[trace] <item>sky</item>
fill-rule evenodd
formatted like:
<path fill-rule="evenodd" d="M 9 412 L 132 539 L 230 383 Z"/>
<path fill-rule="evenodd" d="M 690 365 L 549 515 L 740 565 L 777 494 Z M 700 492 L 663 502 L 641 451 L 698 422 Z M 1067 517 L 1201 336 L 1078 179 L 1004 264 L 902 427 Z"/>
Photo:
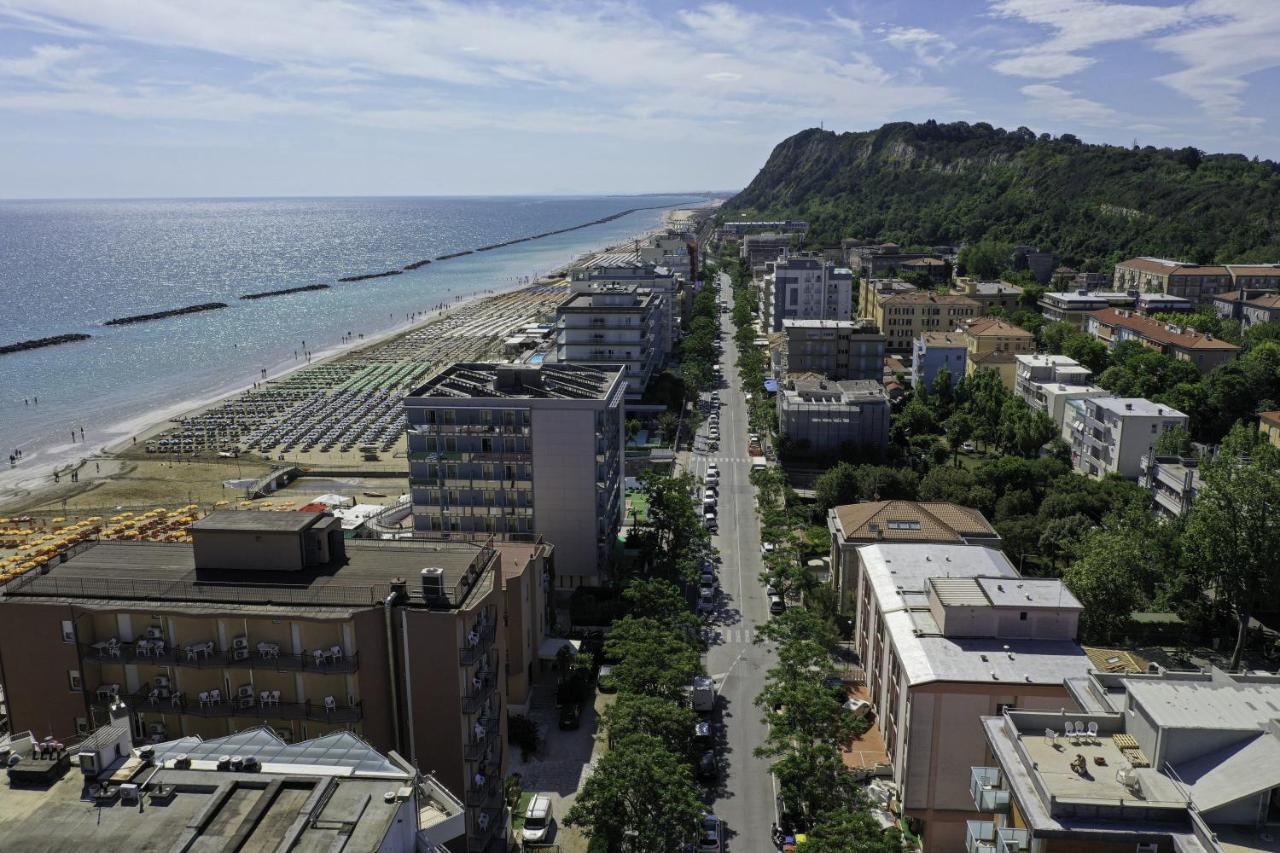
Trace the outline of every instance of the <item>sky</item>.
<path fill-rule="evenodd" d="M 837 131 L 873 129 L 888 121 L 966 121 L 1076 135 L 1087 141 L 1200 148 L 1280 159 L 1280 0 L 892 0 L 739 0 L 735 2 L 486 2 L 482 0 L 0 0 L 0 198 L 394 195 L 515 195 L 730 190 L 746 186 L 780 140 L 814 125 Z"/>

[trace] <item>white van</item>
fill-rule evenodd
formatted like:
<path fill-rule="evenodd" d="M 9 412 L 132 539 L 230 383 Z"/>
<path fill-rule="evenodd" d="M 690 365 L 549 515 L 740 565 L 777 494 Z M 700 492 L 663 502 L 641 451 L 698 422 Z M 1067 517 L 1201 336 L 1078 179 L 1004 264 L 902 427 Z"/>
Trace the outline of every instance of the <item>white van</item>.
<path fill-rule="evenodd" d="M 546 795 L 535 795 L 531 799 L 525 811 L 522 838 L 526 842 L 541 842 L 548 839 L 553 822 L 550 800 Z"/>

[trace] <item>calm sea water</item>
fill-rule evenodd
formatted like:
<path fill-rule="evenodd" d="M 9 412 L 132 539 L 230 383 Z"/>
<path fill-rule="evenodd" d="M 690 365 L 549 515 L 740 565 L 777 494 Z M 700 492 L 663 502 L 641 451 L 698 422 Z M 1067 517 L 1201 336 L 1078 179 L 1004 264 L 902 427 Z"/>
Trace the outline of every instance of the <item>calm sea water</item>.
<path fill-rule="evenodd" d="M 512 287 L 519 277 L 544 273 L 582 253 L 660 225 L 662 210 L 647 210 L 570 233 L 436 263 L 396 277 L 334 285 L 336 277 L 395 269 L 413 261 L 579 224 L 634 207 L 675 206 L 693 197 L 273 199 L 234 200 L 0 201 L 0 344 L 78 331 L 94 335 L 92 340 L 0 357 L 0 471 L 14 448 L 23 448 L 28 470 L 78 450 L 82 454 L 120 436 L 120 425 L 160 409 L 250 382 L 261 369 L 290 361 L 303 340 L 313 352 L 335 345 L 346 331 L 373 335 L 400 323 L 406 314 L 488 290 Z M 213 301 L 228 302 L 227 309 L 123 327 L 103 327 L 105 319 Z M 244 302 L 240 294 L 323 282 L 333 284 L 330 290 Z M 71 429 L 84 426 L 87 442 L 71 446 Z"/>

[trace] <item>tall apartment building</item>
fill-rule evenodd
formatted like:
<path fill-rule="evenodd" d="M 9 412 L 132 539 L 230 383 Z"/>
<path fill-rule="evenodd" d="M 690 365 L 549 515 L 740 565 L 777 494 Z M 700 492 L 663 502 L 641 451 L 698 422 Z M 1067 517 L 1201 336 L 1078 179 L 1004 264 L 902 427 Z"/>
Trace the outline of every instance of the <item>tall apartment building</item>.
<path fill-rule="evenodd" d="M 1171 672 L 1161 669 L 1148 674 L 1093 673 L 1066 681 L 1076 710 L 1009 708 L 981 720 L 988 757 L 968 770 L 973 806 L 983 815 L 967 823 L 965 851 L 1026 851 L 1030 853 L 1133 853 L 1264 853 L 1276 850 L 1275 829 L 1280 820 L 1280 737 L 1277 733 L 1277 711 L 1280 707 L 1280 677 L 1270 674 L 1230 674 L 1220 671 Z"/>
<path fill-rule="evenodd" d="M 265 726 L 280 740 L 296 743 L 350 731 L 380 751 L 394 750 L 465 799 L 468 850 L 484 850 L 502 834 L 506 688 L 504 573 L 504 553 L 491 539 L 474 542 L 345 540 L 338 520 L 327 513 L 219 511 L 192 525 L 193 544 L 99 541 L 42 574 L 32 573 L 6 586 L 0 602 L 0 656 L 13 727 L 65 738 L 97 727 L 119 699 L 128 706 L 133 736 L 139 739 L 218 738 Z M 543 575 L 546 561 L 525 551 L 509 553 L 531 575 Z"/>
<path fill-rule="evenodd" d="M 761 317 L 765 329 L 775 332 L 781 331 L 783 320 L 790 319 L 831 320 L 850 320 L 852 316 L 852 273 L 847 269 L 837 267 L 817 255 L 793 255 L 778 259 L 764 277 L 760 300 Z"/>
<path fill-rule="evenodd" d="M 781 232 L 799 234 L 803 236 L 807 231 L 808 225 L 807 221 L 787 219 L 788 220 L 750 220 L 728 221 L 720 226 L 719 230 L 722 234 L 740 236 L 758 232 Z"/>
<path fill-rule="evenodd" d="M 1013 390 L 1015 377 L 1015 355 L 1035 352 L 1035 339 L 1032 333 L 1006 321 L 994 318 L 986 317 L 962 323 L 958 328 L 966 343 L 966 375 L 971 375 L 979 369 L 988 369 L 996 372 L 1007 389 Z"/>
<path fill-rule="evenodd" d="M 18 759 L 0 781 L 0 843 L 7 851 L 110 851 L 207 850 L 378 851 L 382 853 L 447 853 L 446 844 L 465 850 L 463 803 L 431 777 L 424 776 L 395 753 L 384 754 L 346 731 L 294 743 L 286 743 L 265 728 L 209 739 L 194 736 L 131 747 L 127 727 L 121 739 L 110 723 L 72 750 L 78 754 L 71 760 L 43 757 L 37 741 L 43 733 L 21 733 L 3 752 Z M 99 790 L 97 797 L 86 794 L 87 784 Z M 101 782 L 115 793 L 101 794 Z"/>
<path fill-rule="evenodd" d="M 774 370 L 780 378 L 789 374 L 816 373 L 833 380 L 866 379 L 877 380 L 882 379 L 884 369 L 885 337 L 874 324 L 860 320 L 784 319 L 782 325 L 782 339 L 774 351 Z"/>
<path fill-rule="evenodd" d="M 777 400 L 778 431 L 802 449 L 820 453 L 835 450 L 846 444 L 883 449 L 887 446 L 889 435 L 889 402 L 883 386 L 876 380 L 862 380 L 830 381 L 824 380 L 794 380 L 778 391 Z"/>
<path fill-rule="evenodd" d="M 879 298 L 873 318 L 887 337 L 887 348 L 893 351 L 910 350 L 915 339 L 924 333 L 956 330 L 964 321 L 978 317 L 980 305 L 969 297 L 925 291 L 914 291 Z"/>
<path fill-rule="evenodd" d="M 1080 473 L 1097 478 L 1112 472 L 1129 479 L 1137 479 L 1141 474 L 1142 459 L 1153 447 L 1160 435 L 1176 426 L 1187 427 L 1188 416 L 1168 406 L 1142 398 L 1089 397 L 1068 400 L 1065 404 L 1063 436 L 1070 448 L 1073 467 Z"/>
<path fill-rule="evenodd" d="M 633 286 L 661 295 L 664 299 L 657 307 L 657 325 L 665 330 L 668 352 L 674 347 L 679 335 L 679 315 L 684 295 L 692 290 L 689 282 L 668 268 L 634 260 L 607 260 L 608 256 L 597 256 L 594 260 L 585 262 L 570 271 L 570 293 L 575 294 L 603 289 Z"/>
<path fill-rule="evenodd" d="M 670 336 L 665 326 L 671 316 L 664 295 L 630 285 L 594 286 L 571 294 L 556 310 L 555 329 L 556 363 L 599 364 L 623 366 L 627 397 L 638 401 L 653 376 L 665 363 L 669 352 Z"/>
<path fill-rule="evenodd" d="M 884 542 L 836 544 L 834 558 L 848 560 L 853 565 L 836 564 L 835 574 L 854 577 L 854 589 L 845 597 L 855 606 L 854 646 L 866 670 L 865 696 L 874 707 L 903 814 L 919 822 L 925 852 L 963 850 L 967 822 L 974 817 L 966 768 L 983 764 L 986 756 L 980 719 L 1008 708 L 1056 710 L 1071 704 L 1063 681 L 1086 674 L 1092 664 L 1075 639 L 1081 605 L 1058 579 L 1022 578 L 999 549 L 982 544 L 944 544 L 927 541 L 938 535 L 937 515 L 964 516 L 953 509 L 912 514 L 909 504 L 901 512 L 874 510 L 886 526 Z M 860 505 L 832 509 L 833 538 L 842 512 L 856 529 Z"/>
<path fill-rule="evenodd" d="M 1193 329 L 1138 315 L 1125 309 L 1109 308 L 1094 312 L 1087 318 L 1086 331 L 1112 348 L 1124 340 L 1135 340 L 1145 346 L 1181 361 L 1186 361 L 1194 365 L 1203 373 L 1236 358 L 1240 352 L 1240 347 L 1209 334 L 1201 333 Z"/>
<path fill-rule="evenodd" d="M 674 274 L 690 280 L 692 271 L 692 258 L 689 247 L 693 237 L 679 232 L 670 231 L 664 234 L 656 234 L 644 241 L 636 250 L 641 262 L 670 270 Z"/>
<path fill-rule="evenodd" d="M 570 364 L 516 365 L 459 362 L 442 370 L 406 398 L 411 495 L 415 530 L 443 534 L 492 534 L 499 537 L 541 535 L 557 549 L 557 589 L 596 584 L 610 560 L 623 515 L 624 381 L 619 366 Z"/>
<path fill-rule="evenodd" d="M 791 252 L 794 242 L 792 235 L 783 233 L 752 233 L 743 237 L 739 252 L 740 257 L 746 260 L 749 270 L 768 261 L 775 261 Z"/>
<path fill-rule="evenodd" d="M 944 368 L 950 374 L 950 385 L 953 390 L 967 373 L 968 342 L 960 332 L 924 332 L 913 341 L 912 350 L 911 379 L 913 388 L 933 391 L 936 378 Z"/>
<path fill-rule="evenodd" d="M 1111 396 L 1110 392 L 1090 383 L 1092 372 L 1068 356 L 1043 354 L 1019 354 L 1015 356 L 1016 365 L 1014 393 L 1035 410 L 1043 412 L 1050 417 L 1061 432 L 1066 412 L 1067 400 Z"/>
<path fill-rule="evenodd" d="M 895 277 L 907 272 L 923 273 L 935 282 L 944 282 L 949 276 L 950 269 L 941 255 L 934 253 L 903 253 L 895 243 L 884 243 L 873 245 L 849 246 L 847 260 L 850 268 L 864 280 L 879 278 Z"/>

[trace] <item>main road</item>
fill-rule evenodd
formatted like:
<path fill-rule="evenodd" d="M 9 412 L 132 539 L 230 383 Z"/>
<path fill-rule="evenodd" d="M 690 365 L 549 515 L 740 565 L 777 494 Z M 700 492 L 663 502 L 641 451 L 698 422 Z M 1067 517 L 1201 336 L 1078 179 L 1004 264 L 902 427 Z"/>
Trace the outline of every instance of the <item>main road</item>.
<path fill-rule="evenodd" d="M 729 852 L 740 853 L 774 850 L 770 836 L 771 825 L 776 819 L 776 797 L 768 760 L 757 757 L 754 751 L 767 734 L 760 710 L 753 704 L 774 657 L 767 646 L 753 643 L 757 628 L 769 618 L 764 590 L 758 578 L 763 570 L 759 522 L 756 514 L 754 489 L 749 480 L 748 425 L 746 402 L 740 386 L 730 313 L 718 314 L 723 333 L 721 404 L 719 411 L 720 442 L 718 451 L 707 450 L 706 425 L 700 430 L 688 469 L 701 481 L 710 462 L 715 462 L 720 473 L 718 529 L 711 542 L 719 554 L 720 606 L 709 623 L 710 643 L 705 663 L 719 690 L 716 715 L 722 771 L 720 782 L 712 793 L 711 809 L 726 822 Z M 732 301 L 729 276 L 720 274 L 721 300 Z"/>

